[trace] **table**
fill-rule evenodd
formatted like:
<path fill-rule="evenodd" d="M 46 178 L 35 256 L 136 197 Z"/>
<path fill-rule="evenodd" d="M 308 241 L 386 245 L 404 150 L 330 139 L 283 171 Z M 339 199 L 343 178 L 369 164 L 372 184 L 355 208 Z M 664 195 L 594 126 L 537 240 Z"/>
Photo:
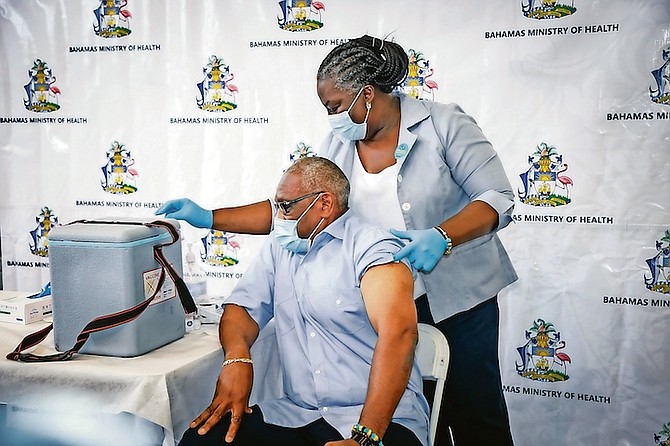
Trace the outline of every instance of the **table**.
<path fill-rule="evenodd" d="M 182 338 L 156 350 L 135 358 L 122 358 L 77 354 L 70 361 L 43 363 L 20 363 L 5 359 L 5 355 L 14 349 L 24 336 L 45 326 L 46 321 L 25 325 L 0 323 L 0 403 L 7 404 L 7 422 L 22 418 L 29 427 L 56 436 L 73 435 L 73 430 L 81 435 L 96 435 L 89 444 L 108 444 L 100 440 L 99 426 L 104 424 L 106 440 L 111 444 L 159 444 L 171 446 L 178 441 L 190 422 L 210 403 L 223 359 L 216 326 L 208 325 L 199 330 L 189 332 Z M 251 404 L 267 397 L 275 397 L 281 388 L 279 373 L 264 373 L 265 370 L 277 370 L 278 359 L 273 325 L 269 325 L 261 333 L 252 350 L 255 373 Z M 53 353 L 53 334 L 32 351 L 40 355 Z M 135 443 L 129 442 L 129 436 L 135 439 Z"/>

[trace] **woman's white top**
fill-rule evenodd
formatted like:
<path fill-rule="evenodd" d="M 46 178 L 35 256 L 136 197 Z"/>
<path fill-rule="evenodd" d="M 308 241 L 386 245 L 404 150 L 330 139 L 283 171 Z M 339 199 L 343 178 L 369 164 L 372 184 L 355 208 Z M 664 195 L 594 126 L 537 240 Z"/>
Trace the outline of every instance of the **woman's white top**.
<path fill-rule="evenodd" d="M 352 173 L 350 178 L 351 186 L 351 191 L 349 199 L 349 207 L 360 216 L 375 225 L 385 229 L 407 230 L 400 206 L 397 193 L 397 182 L 400 166 L 399 161 L 377 173 L 369 173 L 364 168 L 356 150 Z M 421 275 L 417 274 L 414 286 L 414 298 L 418 297 L 426 293 Z"/>

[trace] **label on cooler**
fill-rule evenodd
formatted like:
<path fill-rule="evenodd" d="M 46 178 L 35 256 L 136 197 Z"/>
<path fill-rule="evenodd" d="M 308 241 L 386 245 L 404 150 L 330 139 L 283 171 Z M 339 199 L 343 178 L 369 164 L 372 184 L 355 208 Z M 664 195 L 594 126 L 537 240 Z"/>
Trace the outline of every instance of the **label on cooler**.
<path fill-rule="evenodd" d="M 145 300 L 150 298 L 154 293 L 158 284 L 161 272 L 161 268 L 157 268 L 143 273 L 143 279 Z M 167 273 L 165 273 L 165 279 L 161 291 L 152 302 L 151 305 L 156 304 L 171 298 L 176 297 L 176 287 L 173 281 Z"/>

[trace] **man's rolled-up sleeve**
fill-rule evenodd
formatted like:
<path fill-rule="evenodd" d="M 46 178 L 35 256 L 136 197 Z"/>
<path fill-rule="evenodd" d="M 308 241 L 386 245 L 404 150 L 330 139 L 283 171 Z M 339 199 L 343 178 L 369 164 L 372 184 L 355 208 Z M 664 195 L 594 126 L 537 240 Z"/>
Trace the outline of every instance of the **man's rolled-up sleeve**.
<path fill-rule="evenodd" d="M 229 297 L 225 298 L 225 304 L 235 304 L 246 309 L 250 316 L 258 325 L 261 331 L 274 315 L 274 280 L 275 274 L 274 261 L 272 251 L 271 240 L 268 238 L 253 261 L 240 279 Z"/>

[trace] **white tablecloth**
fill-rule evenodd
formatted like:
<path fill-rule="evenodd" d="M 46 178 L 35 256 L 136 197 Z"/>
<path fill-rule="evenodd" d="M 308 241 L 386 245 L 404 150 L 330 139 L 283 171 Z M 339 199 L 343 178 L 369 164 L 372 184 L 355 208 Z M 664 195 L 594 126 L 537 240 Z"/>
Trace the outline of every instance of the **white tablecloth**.
<path fill-rule="evenodd" d="M 187 333 L 183 338 L 142 356 L 134 358 L 119 358 L 78 354 L 70 361 L 45 363 L 20 363 L 5 359 L 5 355 L 14 349 L 24 336 L 43 327 L 47 323 L 41 322 L 24 326 L 10 323 L 0 323 L 0 401 L 15 409 L 24 407 L 27 414 L 33 409 L 59 413 L 53 426 L 38 426 L 56 433 L 63 426 L 63 415 L 76 414 L 75 422 L 83 431 L 87 422 L 92 422 L 94 414 L 131 414 L 162 428 L 163 446 L 173 445 L 181 436 L 191 420 L 201 412 L 211 401 L 223 357 L 216 326 L 206 326 L 202 329 Z M 271 326 L 262 332 L 253 349 L 255 377 L 252 403 L 278 393 L 281 383 L 277 371 L 277 357 L 274 330 Z M 38 354 L 54 353 L 53 338 L 51 334 L 43 343 L 31 352 Z M 40 423 L 48 423 L 48 416 L 33 417 Z M 86 414 L 91 414 L 91 419 L 87 420 Z"/>

